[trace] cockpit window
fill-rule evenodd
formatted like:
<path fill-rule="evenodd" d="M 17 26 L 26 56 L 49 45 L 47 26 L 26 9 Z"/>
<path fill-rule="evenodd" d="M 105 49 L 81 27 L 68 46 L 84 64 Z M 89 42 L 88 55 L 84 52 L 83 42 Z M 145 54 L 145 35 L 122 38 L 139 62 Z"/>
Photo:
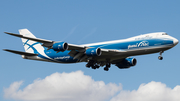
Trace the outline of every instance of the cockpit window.
<path fill-rule="evenodd" d="M 167 33 L 163 33 L 162 35 L 169 35 Z"/>

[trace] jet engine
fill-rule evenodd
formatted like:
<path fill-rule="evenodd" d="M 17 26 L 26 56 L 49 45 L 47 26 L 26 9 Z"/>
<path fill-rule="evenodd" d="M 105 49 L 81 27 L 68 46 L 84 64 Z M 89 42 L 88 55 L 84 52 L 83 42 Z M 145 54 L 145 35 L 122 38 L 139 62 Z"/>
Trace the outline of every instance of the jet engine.
<path fill-rule="evenodd" d="M 86 50 L 86 55 L 89 56 L 100 56 L 101 54 L 102 53 L 100 48 L 90 48 Z"/>
<path fill-rule="evenodd" d="M 134 66 L 135 66 L 137 62 L 138 61 L 134 58 L 126 58 L 124 59 L 119 63 L 116 64 L 117 67 L 121 69 L 131 68 L 129 67 Z"/>
<path fill-rule="evenodd" d="M 53 50 L 56 51 L 64 51 L 68 49 L 68 44 L 65 42 L 60 42 L 58 43 L 54 43 L 52 47 Z"/>

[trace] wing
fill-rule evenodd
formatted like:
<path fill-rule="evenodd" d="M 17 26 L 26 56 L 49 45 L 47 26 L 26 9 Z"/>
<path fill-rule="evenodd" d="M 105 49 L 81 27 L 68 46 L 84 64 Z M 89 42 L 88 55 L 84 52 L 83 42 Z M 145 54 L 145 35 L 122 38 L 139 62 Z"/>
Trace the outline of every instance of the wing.
<path fill-rule="evenodd" d="M 6 49 L 2 49 L 5 51 L 6 51 L 17 54 L 21 55 L 30 56 L 37 56 L 39 54 L 30 53 L 18 51 Z"/>
<path fill-rule="evenodd" d="M 94 47 L 88 46 L 78 45 L 70 44 L 66 44 L 68 48 L 65 48 L 65 50 L 61 49 L 62 48 L 63 48 L 66 46 L 62 47 L 63 46 L 65 42 L 61 42 L 48 40 L 44 39 L 29 37 L 23 35 L 17 34 L 6 32 L 4 32 L 4 33 L 14 36 L 22 38 L 31 40 L 42 43 L 42 46 L 49 48 L 47 49 L 52 49 L 52 47 L 55 51 L 59 52 L 60 51 L 65 51 L 66 49 L 69 50 L 70 52 L 68 54 L 73 57 L 75 58 L 73 59 L 78 59 L 80 61 L 84 61 L 84 62 L 90 59 L 95 59 L 97 61 L 107 61 L 102 59 L 106 59 L 107 57 L 111 59 L 112 57 L 113 59 L 115 55 L 120 55 L 126 52 L 127 51 L 122 50 L 110 49 L 102 49 Z M 11 52 L 18 54 L 24 54 L 26 53 L 20 52 L 19 52 L 11 50 L 5 50 Z M 98 54 L 95 52 L 98 52 L 97 50 L 101 50 L 99 52 Z M 36 55 L 34 54 L 26 54 L 29 55 Z"/>
<path fill-rule="evenodd" d="M 58 42 L 44 39 L 34 38 L 28 37 L 18 34 L 11 33 L 7 32 L 4 32 L 4 33 L 14 36 L 26 39 L 32 40 L 38 42 L 43 43 L 43 46 L 48 47 L 48 48 L 54 44 L 54 43 L 58 43 Z M 84 49 L 85 47 L 71 44 L 68 44 L 68 48 L 69 46 L 68 50 L 75 50 Z"/>

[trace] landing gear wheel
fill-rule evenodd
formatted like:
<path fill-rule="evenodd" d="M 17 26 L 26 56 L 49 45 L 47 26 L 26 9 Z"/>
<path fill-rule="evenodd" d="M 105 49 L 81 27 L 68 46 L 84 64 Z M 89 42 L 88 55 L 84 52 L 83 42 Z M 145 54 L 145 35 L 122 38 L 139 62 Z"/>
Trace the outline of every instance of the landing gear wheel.
<path fill-rule="evenodd" d="M 90 68 L 90 65 L 88 64 L 85 65 L 87 66 L 85 67 Z"/>
<path fill-rule="evenodd" d="M 110 69 L 107 67 L 105 67 L 104 70 L 107 71 Z"/>
<path fill-rule="evenodd" d="M 161 56 L 158 57 L 159 60 L 163 60 L 163 57 Z"/>
<path fill-rule="evenodd" d="M 92 69 L 96 69 L 96 67 L 94 66 L 92 66 Z"/>
<path fill-rule="evenodd" d="M 94 61 L 90 60 L 86 65 L 86 67 L 90 68 L 90 67 L 94 66 Z"/>
<path fill-rule="evenodd" d="M 96 65 L 95 64 L 95 68 L 98 69 L 99 69 L 100 66 Z"/>
<path fill-rule="evenodd" d="M 105 69 L 103 70 L 108 71 L 111 65 L 110 63 L 106 63 L 106 67 L 103 68 Z"/>
<path fill-rule="evenodd" d="M 158 58 L 159 60 L 163 60 L 162 53 L 165 51 L 160 51 L 160 56 Z"/>

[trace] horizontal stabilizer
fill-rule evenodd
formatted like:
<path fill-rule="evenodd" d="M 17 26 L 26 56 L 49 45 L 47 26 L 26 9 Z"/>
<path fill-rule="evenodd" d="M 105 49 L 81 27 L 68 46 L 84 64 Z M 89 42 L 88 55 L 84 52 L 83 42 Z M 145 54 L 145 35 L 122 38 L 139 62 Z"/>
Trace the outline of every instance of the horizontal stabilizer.
<path fill-rule="evenodd" d="M 17 54 L 21 55 L 30 56 L 37 56 L 39 54 L 30 53 L 18 51 L 6 49 L 2 49 L 5 51 L 6 51 Z"/>

